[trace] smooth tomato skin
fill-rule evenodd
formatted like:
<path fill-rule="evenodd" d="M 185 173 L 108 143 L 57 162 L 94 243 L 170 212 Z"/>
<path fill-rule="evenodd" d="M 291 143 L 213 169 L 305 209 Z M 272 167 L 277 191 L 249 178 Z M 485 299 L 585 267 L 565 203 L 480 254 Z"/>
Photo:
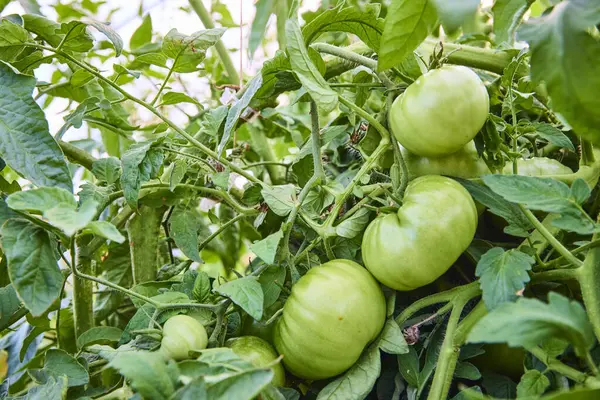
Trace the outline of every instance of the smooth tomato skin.
<path fill-rule="evenodd" d="M 226 342 L 227 347 L 231 348 L 236 354 L 256 367 L 265 367 L 278 358 L 278 355 L 273 347 L 266 341 L 258 337 L 252 336 L 244 336 L 232 339 L 231 339 Z M 285 385 L 285 371 L 282 365 L 279 363 L 272 366 L 274 376 L 271 382 L 273 385 L 281 387 Z"/>
<path fill-rule="evenodd" d="M 163 326 L 163 336 L 160 350 L 167 359 L 182 360 L 189 358 L 189 351 L 194 350 L 202 350 L 206 348 L 208 343 L 208 338 L 206 330 L 202 324 L 192 317 L 185 315 L 177 315 L 168 319 Z"/>
<path fill-rule="evenodd" d="M 467 179 L 480 177 L 491 172 L 484 160 L 478 154 L 473 140 L 456 152 L 442 157 L 424 157 L 411 153 L 405 148 L 401 148 L 409 173 L 409 179 L 414 179 L 420 176 L 431 175 L 440 175 L 456 177 Z"/>
<path fill-rule="evenodd" d="M 455 153 L 472 140 L 483 126 L 489 114 L 489 96 L 483 83 L 476 73 L 467 67 L 446 65 L 440 68 L 427 72 L 410 85 L 403 94 L 396 98 L 390 110 L 389 119 L 391 129 L 400 144 L 414 154 L 426 157 L 438 157 Z"/>
<path fill-rule="evenodd" d="M 404 203 L 397 213 L 380 216 L 370 223 L 365 232 L 362 244 L 362 257 L 366 267 L 378 281 L 395 290 L 408 291 L 429 284 L 445 273 L 466 249 L 473 239 L 477 227 L 478 217 L 476 206 L 468 191 L 451 178 L 434 175 L 428 175 L 416 179 L 410 182 L 405 193 Z"/>
<path fill-rule="evenodd" d="M 560 175 L 571 174 L 573 173 L 572 169 L 564 165 L 557 160 L 545 157 L 535 157 L 528 159 L 521 159 L 517 160 L 517 169 L 518 175 L 531 176 L 537 176 Z M 513 162 L 508 162 L 503 168 L 502 173 L 506 175 L 511 175 L 513 171 Z"/>
<path fill-rule="evenodd" d="M 382 329 L 386 318 L 386 302 L 380 285 L 365 268 L 352 261 L 338 259 L 312 268 L 293 285 L 290 296 L 285 303 L 282 316 L 277 323 L 274 334 L 274 344 L 279 353 L 284 356 L 283 361 L 285 368 L 294 375 L 304 379 L 317 380 L 335 376 L 343 372 L 356 362 L 366 345 L 377 337 Z"/>

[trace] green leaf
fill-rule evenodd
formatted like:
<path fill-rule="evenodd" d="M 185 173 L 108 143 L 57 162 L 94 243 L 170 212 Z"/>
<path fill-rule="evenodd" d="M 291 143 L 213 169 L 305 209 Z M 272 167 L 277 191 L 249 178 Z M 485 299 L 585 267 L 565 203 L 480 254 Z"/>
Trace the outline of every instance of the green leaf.
<path fill-rule="evenodd" d="M 122 334 L 122 330 L 118 328 L 114 327 L 106 326 L 97 326 L 99 327 L 94 327 L 88 330 L 82 334 L 77 338 L 77 344 L 78 348 L 82 348 L 93 345 L 98 344 L 104 344 L 108 345 L 111 344 L 118 343 L 120 338 Z"/>
<path fill-rule="evenodd" d="M 179 104 L 182 103 L 189 103 L 194 104 L 200 106 L 200 103 L 196 100 L 184 93 L 178 92 L 165 92 L 161 98 L 161 102 L 159 106 Z"/>
<path fill-rule="evenodd" d="M 198 248 L 198 232 L 201 226 L 197 213 L 193 210 L 187 209 L 183 207 L 176 207 L 173 212 L 169 221 L 169 232 L 171 237 L 179 249 L 189 258 L 193 261 L 202 262 Z"/>
<path fill-rule="evenodd" d="M 209 298 L 211 290 L 211 285 L 208 274 L 203 271 L 199 271 L 195 279 L 194 284 L 192 291 L 193 298 L 200 303 L 203 303 Z"/>
<path fill-rule="evenodd" d="M 537 398 L 545 392 L 550 385 L 549 379 L 543 374 L 539 371 L 535 369 L 530 369 L 522 376 L 518 385 L 517 386 L 517 397 L 519 398 L 530 397 Z"/>
<path fill-rule="evenodd" d="M 45 212 L 55 207 L 59 204 L 65 205 L 75 209 L 77 205 L 76 201 L 72 193 L 64 189 L 52 187 L 44 187 L 40 188 L 14 193 L 7 197 L 6 202 L 8 206 L 14 210 L 27 211 L 34 211 Z"/>
<path fill-rule="evenodd" d="M 493 18 L 495 41 L 498 44 L 506 43 L 511 46 L 514 41 L 515 31 L 521 22 L 524 15 L 526 13 L 533 1 L 529 0 L 495 0 L 492 10 L 494 18 Z"/>
<path fill-rule="evenodd" d="M 194 72 L 199 69 L 199 65 L 204 59 L 206 54 L 206 50 L 218 42 L 225 31 L 223 28 L 215 28 L 196 32 L 189 36 L 178 32 L 177 29 L 172 29 L 164 38 L 162 44 L 162 52 L 168 57 L 174 60 L 172 68 L 173 72 L 185 73 Z"/>
<path fill-rule="evenodd" d="M 64 36 L 60 34 L 60 24 L 57 23 L 40 15 L 26 14 L 22 16 L 25 29 L 37 35 L 39 39 L 41 39 L 48 43 L 54 47 L 58 46 Z"/>
<path fill-rule="evenodd" d="M 78 21 L 72 21 L 68 23 L 62 23 L 60 27 L 60 33 L 65 36 L 62 37 L 63 49 L 75 52 L 87 52 L 93 48 L 93 37 L 87 30 L 87 26 L 85 23 Z"/>
<path fill-rule="evenodd" d="M 267 264 L 274 264 L 276 256 L 279 243 L 283 237 L 283 231 L 279 230 L 263 239 L 254 243 L 250 246 L 250 250 L 255 254 Z"/>
<path fill-rule="evenodd" d="M 600 13 L 595 2 L 567 1 L 553 8 L 551 12 L 541 18 L 531 19 L 519 28 L 518 38 L 529 43 L 531 56 L 531 77 L 534 82 L 544 82 L 552 101 L 552 108 L 563 116 L 578 134 L 595 142 L 600 143 L 600 97 L 596 94 L 600 93 L 600 77 L 596 67 L 600 62 L 600 38 L 591 32 L 600 21 Z"/>
<path fill-rule="evenodd" d="M 32 42 L 32 39 L 28 32 L 22 27 L 6 19 L 2 19 L 0 22 L 0 60 L 4 60 L 9 62 L 15 60 L 19 54 L 23 51 L 25 43 Z"/>
<path fill-rule="evenodd" d="M 585 182 L 578 183 L 574 193 L 565 183 L 552 179 L 513 175 L 485 175 L 483 180 L 492 190 L 510 202 L 521 204 L 530 209 L 560 214 L 560 217 L 553 220 L 553 225 L 562 229 L 583 234 L 590 234 L 599 229 L 597 225 L 581 208 L 578 202 L 587 192 L 582 186 Z"/>
<path fill-rule="evenodd" d="M 437 15 L 433 2 L 429 0 L 393 0 L 389 7 L 385 23 L 379 54 L 378 69 L 381 71 L 391 68 L 401 63 L 407 55 L 413 52 L 423 41 L 432 30 L 437 21 Z"/>
<path fill-rule="evenodd" d="M 536 128 L 536 133 L 542 138 L 546 140 L 550 143 L 562 148 L 566 148 L 574 152 L 575 152 L 575 148 L 573 144 L 569 138 L 561 131 L 552 125 L 545 123 L 536 123 L 532 125 Z"/>
<path fill-rule="evenodd" d="M 0 331 L 4 331 L 9 325 L 11 317 L 22 308 L 22 304 L 15 291 L 12 285 L 10 285 L 0 288 Z"/>
<path fill-rule="evenodd" d="M 267 387 L 273 378 L 274 374 L 272 369 L 254 369 L 233 374 L 215 383 L 208 387 L 206 399 L 217 400 L 228 400 L 232 399 L 247 400 L 253 399 L 262 391 Z"/>
<path fill-rule="evenodd" d="M 151 16 L 150 12 L 144 16 L 144 17 L 140 25 L 134 32 L 130 40 L 129 45 L 132 50 L 139 48 L 151 42 L 152 40 L 152 29 L 153 29 Z"/>
<path fill-rule="evenodd" d="M 341 1 L 337 7 L 324 11 L 304 26 L 302 30 L 306 45 L 308 45 L 317 39 L 321 33 L 328 32 L 346 32 L 356 35 L 372 49 L 378 52 L 381 38 L 384 28 L 384 20 L 379 17 L 381 6 L 380 4 L 366 4 L 359 7 L 344 7 L 344 3 Z"/>
<path fill-rule="evenodd" d="M 295 206 L 297 201 L 296 196 L 296 189 L 294 185 L 288 184 L 286 185 L 282 185 L 262 188 L 261 192 L 262 196 L 269 207 L 274 213 L 280 216 L 287 216 Z"/>
<path fill-rule="evenodd" d="M 27 393 L 26 400 L 35 400 L 58 399 L 67 399 L 67 392 L 68 388 L 67 383 L 67 376 L 60 376 L 55 378 L 50 376 L 43 385 L 33 386 Z"/>
<path fill-rule="evenodd" d="M 93 234 L 118 243 L 123 243 L 126 239 L 113 224 L 107 221 L 92 221 L 86 225 L 84 230 L 89 232 Z"/>
<path fill-rule="evenodd" d="M 297 21 L 291 20 L 287 20 L 286 26 L 287 52 L 290 58 L 291 67 L 293 71 L 306 90 L 322 112 L 327 113 L 333 110 L 338 105 L 338 93 L 331 89 L 323 77 L 312 62 L 309 56 Z"/>
<path fill-rule="evenodd" d="M 397 355 L 398 365 L 398 369 L 400 373 L 404 379 L 410 386 L 415 387 L 419 387 L 420 377 L 420 365 L 419 356 L 415 350 L 414 346 L 408 346 L 408 353 L 402 354 Z"/>
<path fill-rule="evenodd" d="M 480 286 L 483 293 L 483 299 L 487 309 L 492 310 L 502 303 L 514 301 L 517 297 L 517 293 L 524 289 L 525 285 L 530 279 L 528 273 L 535 262 L 533 258 L 515 249 L 507 251 L 501 248 L 497 247 L 485 253 L 478 262 L 475 273 L 479 278 Z"/>
<path fill-rule="evenodd" d="M 216 288 L 215 291 L 221 295 L 230 298 L 233 302 L 244 310 L 253 318 L 257 320 L 261 320 L 263 313 L 263 309 L 264 295 L 261 286 L 258 282 L 257 278 L 252 276 L 236 279 L 226 283 Z"/>
<path fill-rule="evenodd" d="M 540 344 L 547 339 L 554 338 L 564 339 L 573 345 L 576 353 L 580 356 L 585 355 L 594 342 L 593 329 L 583 308 L 579 303 L 554 292 L 549 292 L 547 304 L 536 299 L 520 298 L 516 303 L 505 303 L 499 306 L 478 321 L 469 334 L 468 342 L 498 343 L 505 342 L 512 347 L 518 347 L 531 348 Z"/>
<path fill-rule="evenodd" d="M 168 369 L 160 352 L 125 351 L 117 353 L 109 364 L 110 367 L 114 368 L 129 381 L 132 387 L 144 398 L 150 400 L 163 400 L 171 397 L 175 391 L 175 387 Z"/>
<path fill-rule="evenodd" d="M 266 309 L 272 305 L 278 300 L 282 290 L 282 285 L 284 284 L 286 275 L 286 268 L 278 265 L 271 265 L 264 270 L 259 277 L 259 282 L 261 285 L 264 295 L 264 308 Z"/>
<path fill-rule="evenodd" d="M 42 110 L 32 97 L 36 82 L 35 78 L 16 73 L 9 65 L 0 62 L 0 110 L 4 110 L 0 115 L 0 157 L 14 170 L 37 186 L 48 186 L 57 187 L 72 191 L 72 183 L 70 174 L 61 149 L 50 134 L 47 121 Z"/>
<path fill-rule="evenodd" d="M 362 233 L 369 222 L 369 213 L 370 215 L 369 209 L 361 208 L 354 214 L 345 220 L 335 227 L 336 235 L 347 238 L 353 238 L 357 236 Z"/>
<path fill-rule="evenodd" d="M 97 212 L 98 203 L 92 200 L 88 200 L 82 204 L 78 211 L 68 205 L 60 204 L 55 207 L 48 210 L 43 214 L 49 221 L 54 226 L 62 230 L 66 235 L 70 237 L 87 226 L 94 218 Z"/>
<path fill-rule="evenodd" d="M 53 243 L 47 232 L 26 220 L 16 219 L 10 219 L 4 223 L 0 231 L 2 248 L 8 260 L 8 271 L 13 286 L 19 297 L 34 316 L 43 315 L 59 296 L 62 288 L 64 278 L 60 271 L 56 261 Z"/>
<path fill-rule="evenodd" d="M 115 157 L 108 157 L 94 161 L 92 165 L 92 172 L 98 180 L 107 182 L 109 185 L 117 182 L 120 178 L 122 172 L 120 160 Z"/>
<path fill-rule="evenodd" d="M 256 10 L 254 19 L 251 27 L 248 48 L 249 58 L 252 58 L 256 50 L 261 44 L 264 37 L 269 19 L 274 10 L 274 0 L 258 0 L 255 5 Z"/>
<path fill-rule="evenodd" d="M 482 0 L 433 0 L 438 15 L 446 31 L 451 33 L 454 32 L 466 22 L 473 19 Z"/>
<path fill-rule="evenodd" d="M 67 376 L 69 387 L 79 386 L 87 384 L 89 381 L 89 376 L 86 368 L 79 363 L 76 359 L 63 350 L 55 349 L 51 349 L 46 352 L 44 367 L 44 372 L 58 378 L 61 376 Z"/>
<path fill-rule="evenodd" d="M 164 54 L 160 53 L 145 53 L 135 58 L 135 61 L 142 63 L 160 66 L 161 67 L 167 68 L 167 58 Z"/>
<path fill-rule="evenodd" d="M 378 345 L 381 350 L 389 354 L 405 354 L 409 352 L 408 346 L 401 329 L 397 322 L 392 318 L 387 320 L 380 337 Z"/>
<path fill-rule="evenodd" d="M 318 395 L 317 400 L 333 400 L 364 399 L 370 393 L 381 371 L 381 363 L 378 346 L 374 345 L 370 345 L 363 353 L 359 359 L 344 375 L 330 383 L 321 390 Z"/>
<path fill-rule="evenodd" d="M 471 380 L 478 380 L 481 378 L 481 374 L 477 367 L 472 364 L 468 362 L 458 362 L 454 374 L 455 378 Z"/>
<path fill-rule="evenodd" d="M 228 113 L 223 134 L 218 146 L 218 153 L 220 155 L 230 139 L 232 133 L 235 129 L 242 112 L 247 108 L 256 93 L 262 85 L 262 75 L 258 74 L 247 84 L 247 87 L 241 99 L 238 100 L 230 109 Z M 217 112 L 216 117 L 220 116 Z M 218 119 L 214 120 L 218 122 Z"/>
<path fill-rule="evenodd" d="M 127 202 L 133 209 L 137 209 L 137 203 L 140 189 L 142 183 L 156 177 L 163 161 L 164 155 L 160 150 L 152 148 L 153 142 L 145 142 L 132 145 L 123 155 L 121 160 L 122 166 L 121 185 Z"/>
<path fill-rule="evenodd" d="M 485 186 L 467 180 L 455 178 L 458 181 L 466 188 L 474 199 L 488 208 L 490 212 L 505 219 L 510 224 L 503 229 L 506 233 L 514 236 L 525 237 L 529 236 L 528 231 L 534 228 L 533 226 L 522 211 L 518 206 L 505 200 L 500 196 Z"/>
<path fill-rule="evenodd" d="M 109 23 L 104 23 L 97 21 L 87 21 L 86 23 L 90 26 L 95 28 L 106 36 L 110 40 L 114 47 L 116 52 L 116 56 L 119 57 L 123 49 L 123 40 L 117 32 L 111 28 Z"/>

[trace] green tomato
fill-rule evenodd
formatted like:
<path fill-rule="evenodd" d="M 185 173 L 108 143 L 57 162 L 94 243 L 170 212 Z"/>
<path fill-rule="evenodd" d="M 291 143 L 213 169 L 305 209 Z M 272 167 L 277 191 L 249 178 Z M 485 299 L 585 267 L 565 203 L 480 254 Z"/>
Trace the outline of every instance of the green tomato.
<path fill-rule="evenodd" d="M 396 290 L 408 291 L 429 284 L 445 273 L 472 241 L 477 227 L 478 217 L 476 206 L 468 191 L 453 179 L 435 175 L 430 175 L 418 178 L 410 182 L 405 193 L 404 203 L 397 213 L 380 216 L 370 223 L 365 232 L 362 244 L 362 257 L 366 267 L 380 282 Z"/>
<path fill-rule="evenodd" d="M 489 96 L 483 83 L 474 71 L 462 66 L 443 66 L 421 76 L 412 84 L 394 102 L 390 110 L 389 118 L 391 130 L 400 144 L 414 154 L 426 157 L 438 157 L 455 153 L 474 138 L 487 119 L 489 111 Z"/>
<path fill-rule="evenodd" d="M 161 343 L 161 351 L 167 359 L 181 360 L 189 358 L 189 352 L 192 350 L 202 350 L 206 348 L 208 343 L 208 338 L 206 330 L 202 324 L 192 317 L 185 315 L 177 315 L 168 319 L 163 326 L 163 337 Z"/>
<path fill-rule="evenodd" d="M 268 325 L 261 321 L 257 321 L 250 317 L 246 317 L 243 323 L 242 328 L 242 334 L 250 336 L 255 336 L 260 338 L 270 343 L 274 342 L 273 341 L 273 333 L 275 325 L 274 322 Z"/>
<path fill-rule="evenodd" d="M 524 366 L 525 350 L 521 348 L 516 348 L 510 347 L 505 343 L 497 343 L 495 344 L 486 344 L 483 348 L 485 353 L 468 360 L 470 362 L 481 370 L 494 372 L 511 378 L 518 381 L 525 371 Z"/>
<path fill-rule="evenodd" d="M 244 336 L 228 340 L 226 344 L 229 347 L 241 358 L 247 361 L 256 367 L 261 368 L 269 365 L 278 358 L 278 356 L 275 350 L 269 343 L 262 339 L 254 336 Z M 271 367 L 274 373 L 274 376 L 271 382 L 273 385 L 281 387 L 285 385 L 285 372 L 283 367 L 279 362 Z"/>
<path fill-rule="evenodd" d="M 356 362 L 366 345 L 375 339 L 383 328 L 386 316 L 386 302 L 380 286 L 367 270 L 353 261 L 339 259 L 331 261 L 311 269 L 292 287 L 292 291 L 284 306 L 283 313 L 275 328 L 274 343 L 278 352 L 284 356 L 283 361 L 287 370 L 301 378 L 315 380 L 328 378 L 342 373 Z"/>
<path fill-rule="evenodd" d="M 528 159 L 517 159 L 518 175 L 531 176 L 537 176 L 560 175 L 572 174 L 573 172 L 570 168 L 562 164 L 557 160 L 545 157 L 535 157 Z M 513 162 L 508 162 L 503 168 L 502 173 L 508 175 L 512 174 L 513 168 Z"/>
<path fill-rule="evenodd" d="M 420 176 L 429 175 L 441 175 L 457 177 L 466 179 L 479 177 L 486 174 L 490 174 L 491 172 L 484 160 L 478 154 L 473 141 L 464 146 L 458 151 L 449 155 L 438 157 L 424 157 L 411 153 L 403 147 L 401 148 L 403 156 L 408 168 L 410 180 Z"/>

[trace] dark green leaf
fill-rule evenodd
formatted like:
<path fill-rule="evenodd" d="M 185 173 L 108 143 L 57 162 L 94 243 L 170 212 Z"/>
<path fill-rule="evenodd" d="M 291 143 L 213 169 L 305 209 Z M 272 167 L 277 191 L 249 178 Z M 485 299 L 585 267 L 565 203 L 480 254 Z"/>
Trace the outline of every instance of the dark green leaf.
<path fill-rule="evenodd" d="M 494 16 L 493 20 L 494 26 L 495 42 L 499 44 L 506 43 L 510 45 L 514 42 L 515 31 L 521 22 L 522 18 L 529 8 L 532 1 L 528 0 L 495 0 L 492 10 Z"/>
<path fill-rule="evenodd" d="M 89 382 L 89 376 L 86 368 L 79 363 L 76 359 L 63 350 L 55 349 L 51 349 L 46 352 L 44 367 L 44 372 L 59 379 L 60 376 L 67 376 L 68 380 L 68 386 L 70 387 L 84 385 Z"/>
<path fill-rule="evenodd" d="M 563 148 L 566 148 L 574 152 L 575 152 L 575 148 L 573 144 L 569 138 L 562 132 L 558 129 L 552 125 L 545 123 L 537 123 L 533 125 L 536 129 L 536 133 L 542 138 L 546 140 L 550 143 Z"/>
<path fill-rule="evenodd" d="M 35 78 L 16 73 L 9 65 L 0 62 L 0 108 L 3 112 L 0 116 L 0 157 L 13 169 L 36 185 L 57 187 L 72 191 L 72 183 L 70 174 L 61 149 L 49 133 L 48 125 L 43 112 L 31 96 L 36 83 Z"/>
<path fill-rule="evenodd" d="M 105 326 L 97 326 L 99 327 L 94 327 L 88 330 L 82 334 L 77 338 L 77 346 L 80 348 L 96 344 L 108 344 L 117 343 L 121 337 L 122 333 L 121 329 L 115 327 Z"/>
<path fill-rule="evenodd" d="M 198 232 L 200 228 L 200 221 L 197 214 L 194 210 L 187 209 L 183 207 L 176 207 L 169 221 L 170 231 L 170 235 L 179 249 L 189 258 L 193 261 L 202 262 L 198 248 Z"/>
<path fill-rule="evenodd" d="M 115 157 L 107 157 L 109 158 L 104 158 L 94 161 L 92 165 L 92 172 L 99 180 L 107 182 L 109 184 L 113 184 L 117 182 L 120 178 L 122 172 L 120 160 Z"/>
<path fill-rule="evenodd" d="M 156 177 L 161 166 L 164 156 L 162 152 L 152 148 L 153 142 L 137 143 L 132 146 L 126 151 L 121 160 L 122 166 L 121 185 L 123 189 L 124 196 L 128 203 L 133 209 L 137 209 L 137 204 L 139 193 L 142 183 Z"/>
<path fill-rule="evenodd" d="M 472 364 L 468 362 L 458 362 L 456 368 L 454 375 L 456 378 L 463 379 L 472 380 L 477 380 L 481 378 L 481 374 L 478 369 Z"/>
<path fill-rule="evenodd" d="M 162 355 L 158 352 L 125 351 L 117 353 L 110 363 L 109 366 L 117 370 L 130 382 L 132 387 L 142 395 L 144 399 L 153 400 L 163 400 L 169 398 L 175 391 L 174 385 Z"/>
<path fill-rule="evenodd" d="M 4 331 L 9 325 L 10 320 L 12 316 L 22 308 L 22 304 L 15 291 L 12 285 L 8 285 L 8 286 L 0 288 L 0 331 Z"/>
<path fill-rule="evenodd" d="M 594 337 L 593 330 L 583 307 L 578 303 L 551 291 L 548 296 L 549 303 L 544 303 L 536 299 L 520 298 L 516 303 L 506 303 L 502 304 L 478 321 L 469 334 L 468 342 L 498 343 L 505 342 L 514 347 L 530 348 L 538 345 L 550 338 L 558 338 L 566 340 L 573 345 L 577 354 L 584 355 L 594 343 Z"/>
<path fill-rule="evenodd" d="M 47 232 L 25 220 L 12 219 L 5 222 L 0 231 L 2 248 L 8 260 L 8 268 L 11 281 L 19 297 L 34 316 L 40 316 L 51 306 L 58 297 L 61 291 L 64 279 L 55 259 L 54 246 Z"/>

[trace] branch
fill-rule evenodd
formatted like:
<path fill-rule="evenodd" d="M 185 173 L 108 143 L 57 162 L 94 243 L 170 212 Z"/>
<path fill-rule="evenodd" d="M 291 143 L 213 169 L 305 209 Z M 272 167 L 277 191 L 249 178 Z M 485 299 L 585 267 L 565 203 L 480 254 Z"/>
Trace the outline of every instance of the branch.
<path fill-rule="evenodd" d="M 60 140 L 59 139 L 58 143 L 62 150 L 65 156 L 73 163 L 78 164 L 87 169 L 91 171 L 93 162 L 97 160 L 84 150 L 77 147 L 67 142 Z"/>

